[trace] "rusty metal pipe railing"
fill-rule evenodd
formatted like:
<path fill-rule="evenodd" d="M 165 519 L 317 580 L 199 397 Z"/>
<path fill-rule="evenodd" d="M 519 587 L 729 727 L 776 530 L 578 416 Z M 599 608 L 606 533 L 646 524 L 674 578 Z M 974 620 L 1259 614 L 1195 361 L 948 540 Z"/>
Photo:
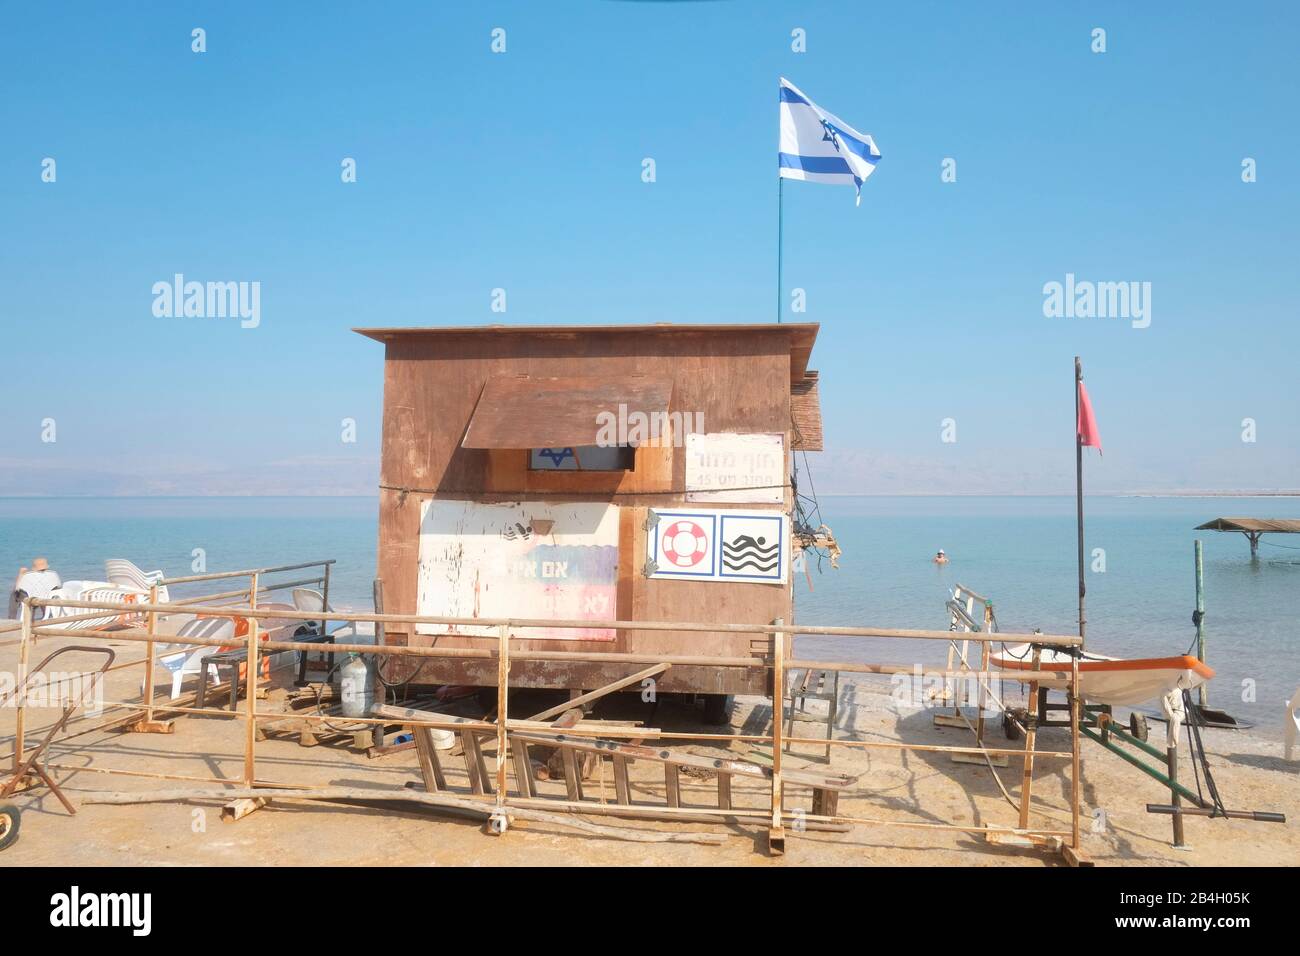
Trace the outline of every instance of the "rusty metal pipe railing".
<path fill-rule="evenodd" d="M 950 641 L 953 634 L 947 630 L 933 630 L 779 624 L 713 624 L 696 622 L 513 618 L 467 618 L 418 615 L 276 610 L 273 616 L 282 619 L 309 621 L 369 622 L 391 624 L 422 624 L 450 627 L 498 628 L 503 626 L 517 629 L 540 628 L 612 629 L 636 631 L 665 630 L 711 633 L 786 634 L 808 636 L 861 637 Z M 1082 642 L 1078 635 L 1000 633 L 963 635 L 963 639 L 996 643 L 1026 642 L 1048 647 L 1077 647 Z M 266 615 L 265 611 L 229 606 L 190 606 L 184 608 L 187 612 L 251 618 Z M 32 605 L 95 609 L 103 606 L 93 602 L 51 599 L 32 599 Z M 137 603 L 130 606 L 132 611 L 156 611 L 162 614 L 177 608 L 167 603 L 150 604 Z M 468 635 L 449 632 L 430 636 L 481 637 L 491 639 L 489 635 Z"/>
<path fill-rule="evenodd" d="M 782 721 L 778 712 L 784 701 L 784 635 L 797 635 L 952 641 L 952 632 L 869 627 L 800 626 L 777 620 L 768 624 L 741 625 L 667 622 L 530 619 L 478 619 L 402 614 L 280 611 L 251 607 L 154 602 L 132 605 L 131 612 L 147 612 L 153 617 L 175 611 L 250 619 L 248 707 L 246 711 L 245 782 L 253 786 L 254 725 L 265 717 L 255 707 L 259 653 L 321 650 L 318 641 L 257 641 L 259 620 L 365 622 L 497 630 L 496 648 L 451 648 L 361 644 L 333 645 L 335 651 L 411 657 L 468 657 L 498 661 L 498 702 L 503 703 L 508 686 L 507 657 L 523 660 L 598 660 L 771 668 L 773 672 L 773 730 L 769 740 L 773 749 L 769 848 L 776 853 L 784 852 L 784 823 L 789 814 L 783 807 L 783 786 L 780 761 Z M 528 638 L 510 633 L 512 628 L 598 628 L 640 631 L 764 634 L 771 638 L 771 656 L 745 658 L 638 655 L 591 652 L 512 651 L 508 641 Z M 89 636 L 115 640 L 172 644 L 228 646 L 228 639 L 207 639 L 158 634 L 155 629 L 115 631 L 88 628 L 78 632 L 38 628 L 31 620 L 31 608 L 40 606 L 120 612 L 123 606 L 86 601 L 29 599 L 25 606 L 24 646 L 37 635 Z M 1006 830 L 1043 840 L 1069 835 L 1071 849 L 1079 849 L 1078 804 L 1078 726 L 1072 720 L 1071 832 L 1028 827 L 1029 778 L 1036 749 L 1027 734 L 1024 756 L 1026 780 L 1022 797 L 1020 826 Z M 1079 647 L 1077 635 L 1010 634 L 967 634 L 964 639 L 989 643 L 1021 639 L 1039 647 Z M 1004 675 L 1035 684 L 1044 679 L 1068 678 L 1072 706 L 1077 714 L 1079 694 L 1078 656 L 1074 656 L 1069 671 L 1040 669 Z M 507 718 L 497 724 L 497 812 L 506 813 L 513 800 L 505 794 L 506 735 L 514 721 Z M 188 580 L 214 580 L 246 573 L 252 577 L 247 595 L 259 594 L 258 571 L 195 576 Z M 891 665 L 862 665 L 882 674 L 895 670 Z M 287 570 L 320 564 L 316 563 L 271 570 Z M 20 736 L 14 758 L 23 752 Z M 951 748 L 930 745 L 922 749 L 947 750 Z M 953 825 L 932 825 L 944 829 L 963 829 Z M 986 825 L 971 832 L 991 832 Z M 832 819 L 852 820 L 841 814 Z"/>

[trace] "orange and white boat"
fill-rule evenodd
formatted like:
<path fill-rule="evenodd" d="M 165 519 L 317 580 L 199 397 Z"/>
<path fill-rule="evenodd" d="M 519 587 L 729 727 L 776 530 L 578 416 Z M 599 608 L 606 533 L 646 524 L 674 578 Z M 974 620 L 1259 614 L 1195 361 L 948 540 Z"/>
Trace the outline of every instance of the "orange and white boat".
<path fill-rule="evenodd" d="M 1099 704 L 1133 706 L 1162 698 L 1173 691 L 1194 689 L 1214 677 L 1214 670 L 1195 657 L 1184 655 L 1168 657 L 1124 659 L 1085 653 L 1079 664 L 1081 697 Z M 1021 644 L 1007 647 L 991 656 L 992 665 L 1001 671 L 1034 671 L 1031 644 Z M 1071 656 L 1062 650 L 1044 648 L 1041 653 L 1039 667 L 1043 669 L 1070 670 Z M 1039 682 L 1044 686 L 1060 689 L 1069 685 L 1068 679 L 1047 678 Z"/>

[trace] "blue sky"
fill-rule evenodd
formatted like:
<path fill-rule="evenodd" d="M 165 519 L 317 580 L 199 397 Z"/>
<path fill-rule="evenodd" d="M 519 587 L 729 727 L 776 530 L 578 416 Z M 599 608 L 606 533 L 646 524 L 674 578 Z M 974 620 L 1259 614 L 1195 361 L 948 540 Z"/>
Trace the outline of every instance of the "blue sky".
<path fill-rule="evenodd" d="M 806 289 L 806 320 L 823 323 L 813 364 L 822 372 L 828 450 L 815 465 L 819 489 L 843 491 L 1068 491 L 1073 468 L 1071 357 L 1082 354 L 1107 453 L 1088 470 L 1096 490 L 1246 489 L 1300 486 L 1296 297 L 1300 13 L 1291 5 L 1134 4 L 840 4 L 592 2 L 579 3 L 383 4 L 325 8 L 313 4 L 177 3 L 8 5 L 1 33 L 0 306 L 6 349 L 0 441 L 0 493 L 370 491 L 376 480 L 383 349 L 348 330 L 365 325 L 767 321 L 775 317 L 777 78 L 784 74 L 818 103 L 874 137 L 884 157 L 855 208 L 852 189 L 786 183 L 785 287 Z M 1069 273 L 1086 280 L 1151 282 L 1151 323 L 1043 317 L 1043 285 Z M 179 273 L 198 281 L 260 281 L 261 323 L 153 316 L 152 285 Z M 940 421 L 955 418 L 958 442 L 940 443 Z M 357 160 L 357 183 L 340 182 L 342 158 Z M 207 53 L 191 52 L 192 28 L 207 30 Z M 342 418 L 357 420 L 357 442 L 340 441 Z M 507 289 L 507 314 L 489 310 L 496 287 Z M 41 182 L 43 158 L 56 159 L 57 182 Z M 1257 442 L 1240 441 L 1245 417 L 1257 420 Z M 1257 161 L 1257 182 L 1242 183 L 1243 158 Z M 657 182 L 641 182 L 643 158 L 655 159 Z M 946 157 L 957 160 L 957 182 L 940 181 Z M 806 30 L 807 53 L 791 51 L 793 29 Z M 56 420 L 57 442 L 41 442 L 43 419 Z M 506 30 L 506 53 L 490 51 L 495 27 Z M 1095 27 L 1106 29 L 1106 53 L 1091 52 Z"/>

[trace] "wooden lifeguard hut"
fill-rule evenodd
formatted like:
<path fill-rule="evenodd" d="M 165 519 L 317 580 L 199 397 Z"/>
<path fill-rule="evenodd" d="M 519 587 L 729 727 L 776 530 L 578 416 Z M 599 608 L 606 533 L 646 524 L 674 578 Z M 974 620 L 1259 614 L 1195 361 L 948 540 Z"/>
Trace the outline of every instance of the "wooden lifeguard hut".
<path fill-rule="evenodd" d="M 638 326 L 403 328 L 355 330 L 385 345 L 378 568 L 386 612 L 470 619 L 750 624 L 792 621 L 793 568 L 799 534 L 791 475 L 792 452 L 822 449 L 817 374 L 807 368 L 818 328 L 815 324 L 673 325 Z M 696 656 L 769 656 L 772 641 L 761 634 L 568 626 L 530 631 L 511 659 L 511 687 L 597 688 L 627 677 L 627 663 L 531 661 L 519 657 L 530 649 Z M 769 694 L 767 669 L 676 665 L 657 679 L 660 691 L 705 694 L 716 714 L 729 694 Z M 460 623 L 387 630 L 387 643 L 494 649 L 496 629 Z M 489 659 L 426 659 L 414 683 L 494 686 L 497 665 Z"/>

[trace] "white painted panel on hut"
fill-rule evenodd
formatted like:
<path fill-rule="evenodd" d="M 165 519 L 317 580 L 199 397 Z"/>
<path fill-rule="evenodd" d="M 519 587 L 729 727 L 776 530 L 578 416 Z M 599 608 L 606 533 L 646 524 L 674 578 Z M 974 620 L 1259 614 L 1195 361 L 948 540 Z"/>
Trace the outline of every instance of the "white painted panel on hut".
<path fill-rule="evenodd" d="M 675 579 L 721 582 L 782 584 L 786 583 L 790 535 L 789 518 L 780 510 L 752 510 L 656 509 L 650 513 L 656 518 L 652 533 L 647 536 L 648 547 L 647 560 L 653 564 L 648 577 L 656 579 Z"/>
<path fill-rule="evenodd" d="M 465 501 L 433 500 L 423 502 L 419 548 L 417 614 L 424 616 L 476 618 L 522 618 L 572 620 L 610 620 L 616 617 L 619 529 L 618 506 L 601 503 L 556 503 L 534 502 L 485 504 Z M 614 640 L 615 630 L 596 628 L 550 628 L 520 632 L 528 638 Z M 421 624 L 419 634 L 454 633 L 472 636 L 494 636 L 496 628 L 467 625 L 452 626 Z"/>
<path fill-rule="evenodd" d="M 686 438 L 686 500 L 694 502 L 783 503 L 784 498 L 785 470 L 784 436 L 780 434 L 691 433 Z"/>

